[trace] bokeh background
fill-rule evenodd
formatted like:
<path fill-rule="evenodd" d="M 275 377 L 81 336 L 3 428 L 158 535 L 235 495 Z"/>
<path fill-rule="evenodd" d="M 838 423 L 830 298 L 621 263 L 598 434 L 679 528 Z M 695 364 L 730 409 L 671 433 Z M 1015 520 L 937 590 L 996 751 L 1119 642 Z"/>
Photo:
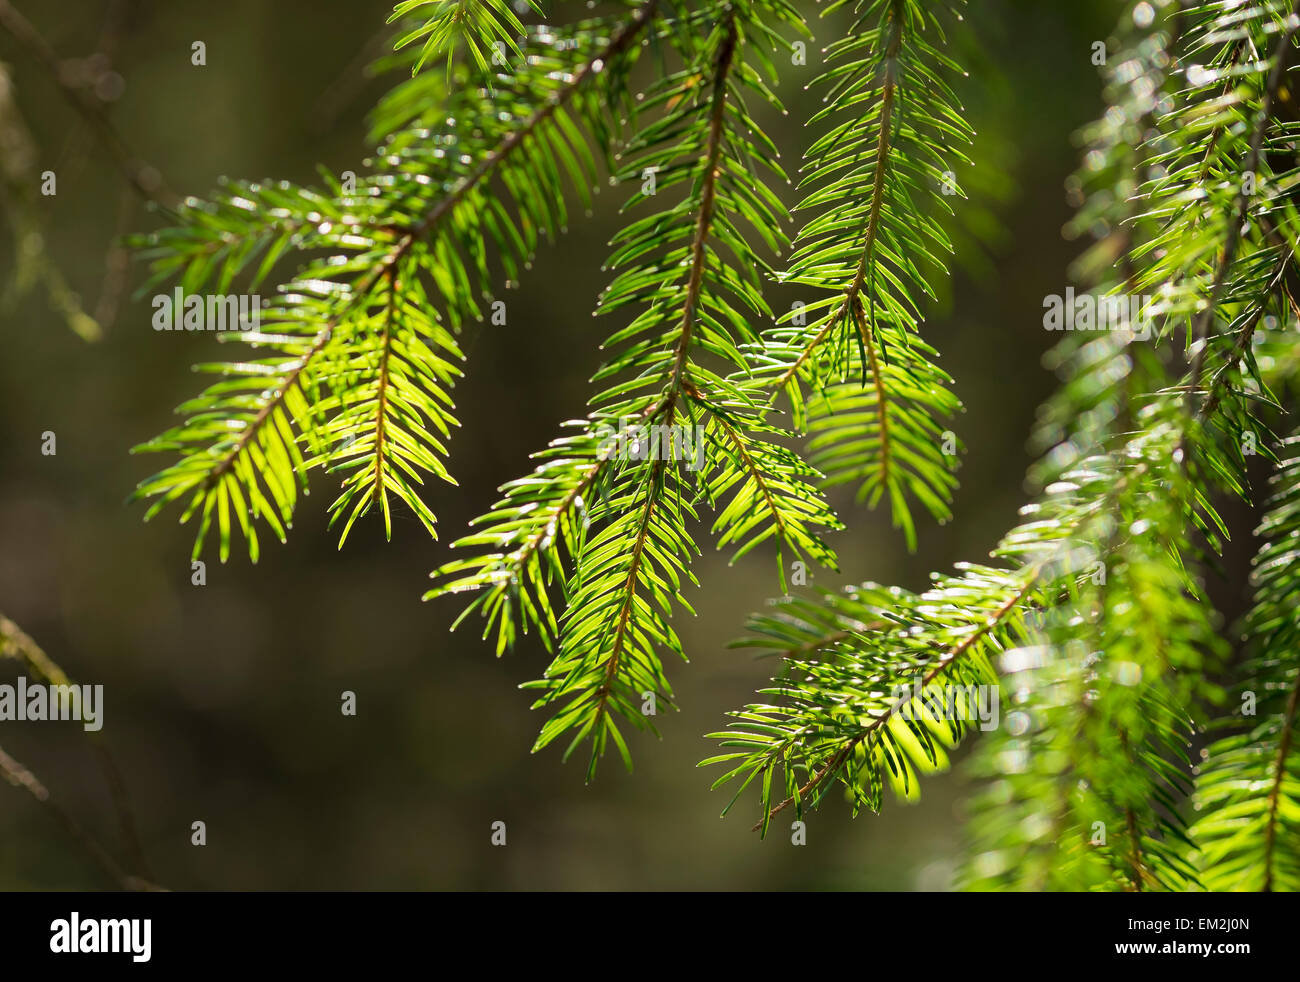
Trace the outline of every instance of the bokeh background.
<path fill-rule="evenodd" d="M 188 366 L 220 353 L 211 337 L 153 332 L 147 302 L 130 299 L 142 269 L 132 266 L 118 304 L 113 237 L 153 224 L 41 65 L 0 30 L 0 53 L 37 153 L 37 169 L 58 172 L 58 195 L 34 202 L 44 249 L 84 307 L 107 321 L 101 341 L 82 341 L 39 289 L 9 296 L 0 316 L 0 607 L 76 679 L 106 686 L 105 736 L 122 769 L 153 876 L 171 889 L 946 889 L 961 854 L 962 767 L 926 782 L 921 802 L 854 819 L 835 801 L 809 817 L 807 846 L 796 849 L 779 829 L 765 842 L 752 833 L 753 799 L 720 821 L 725 798 L 695 764 L 714 750 L 705 738 L 770 675 L 771 663 L 725 646 L 777 588 L 769 554 L 729 563 L 710 547 L 698 563 L 697 617 L 677 617 L 691 663 L 669 670 L 682 712 L 660 718 L 662 741 L 633 733 L 634 774 L 610 757 L 590 788 L 581 761 L 527 753 L 543 718 L 516 686 L 541 674 L 547 659 L 534 642 L 498 661 L 471 627 L 449 634 L 456 602 L 420 603 L 428 572 L 447 558 L 446 546 L 567 419 L 581 414 L 609 321 L 590 317 L 622 191 L 603 188 L 595 213 L 542 253 L 509 302 L 508 327 L 470 327 L 452 465 L 460 486 L 432 485 L 426 497 L 439 517 L 444 541 L 432 542 L 414 519 L 399 520 L 390 544 L 376 519 L 355 532 L 342 553 L 324 521 L 331 490 L 318 474 L 286 546 L 269 545 L 257 567 L 238 557 L 222 568 L 209 556 L 207 587 L 190 585 L 191 532 L 170 511 L 146 526 L 126 495 L 161 462 L 128 455 L 129 448 L 169 426 L 172 408 L 200 387 Z M 1092 43 L 1107 38 L 1123 6 L 1114 0 L 979 0 L 968 13 L 979 46 L 955 51 L 971 71 L 960 92 L 978 133 L 959 255 L 927 326 L 968 410 L 954 425 L 967 446 L 951 526 L 920 522 L 920 548 L 909 556 L 886 516 L 836 498 L 850 529 L 836 537 L 843 575 L 816 574 L 817 586 L 871 580 L 923 589 L 930 571 L 985 557 L 1023 504 L 1027 440 L 1038 404 L 1055 382 L 1039 361 L 1053 337 L 1041 329 L 1042 297 L 1063 291 L 1079 247 L 1061 234 L 1070 213 L 1063 184 L 1081 156 L 1073 134 L 1102 108 Z M 318 163 L 340 173 L 365 157 L 365 111 L 395 78 L 367 78 L 362 69 L 383 46 L 386 0 L 14 0 L 73 72 L 105 73 L 110 117 L 129 145 L 181 193 L 205 194 L 220 176 L 311 180 Z M 120 844 L 104 774 L 77 724 L 1 723 L 0 745 L 39 775 L 61 805 L 108 845 Z M 111 884 L 27 795 L 0 784 L 0 889 L 110 888 Z M 797 125 L 813 101 L 794 69 L 783 88 L 791 116 L 767 121 L 791 168 L 807 140 Z M 808 75 L 843 20 L 815 22 Z M 0 283 L 10 282 L 18 259 L 9 233 L 0 242 Z M 1230 611 L 1242 587 L 1232 576 L 1215 587 Z M 340 716 L 341 691 L 357 692 L 359 716 Z M 507 822 L 508 847 L 491 847 L 489 825 Z M 207 43 L 207 67 L 190 65 L 192 41 Z M 189 844 L 193 821 L 206 822 L 208 845 Z M 57 456 L 40 455 L 45 430 L 57 433 Z M 18 665 L 0 661 L 0 681 L 13 682 Z"/>

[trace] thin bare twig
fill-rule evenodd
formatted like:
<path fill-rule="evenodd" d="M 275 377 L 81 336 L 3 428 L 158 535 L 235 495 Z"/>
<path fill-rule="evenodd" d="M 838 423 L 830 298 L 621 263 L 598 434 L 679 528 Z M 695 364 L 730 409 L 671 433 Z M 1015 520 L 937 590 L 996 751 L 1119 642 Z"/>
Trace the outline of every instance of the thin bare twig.
<path fill-rule="evenodd" d="M 99 733 L 88 733 L 106 779 L 124 844 L 137 870 L 146 876 L 153 877 L 144 853 L 123 777 L 114 757 Z M 53 685 L 72 686 L 76 684 L 43 650 L 37 643 L 9 618 L 0 612 L 0 658 L 11 657 L 23 662 L 36 675 Z M 30 784 L 10 778 L 12 783 L 33 790 Z M 127 879 L 144 883 L 149 882 L 127 874 Z M 38 800 L 47 801 L 47 791 L 44 799 L 37 795 Z M 124 887 L 128 889 L 140 889 L 140 887 Z M 71 819 L 63 821 L 66 826 Z"/>
<path fill-rule="evenodd" d="M 128 874 L 96 839 L 87 832 L 70 815 L 54 802 L 48 789 L 29 769 L 0 748 L 0 776 L 14 786 L 26 791 L 48 812 L 110 878 L 126 891 L 164 891 L 162 887 L 147 880 Z"/>

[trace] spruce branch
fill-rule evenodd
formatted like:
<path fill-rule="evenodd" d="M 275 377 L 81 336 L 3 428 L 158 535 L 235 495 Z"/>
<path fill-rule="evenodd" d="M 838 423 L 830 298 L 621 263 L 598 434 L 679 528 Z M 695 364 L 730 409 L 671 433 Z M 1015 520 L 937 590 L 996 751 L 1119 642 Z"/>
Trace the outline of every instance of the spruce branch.
<path fill-rule="evenodd" d="M 961 410 L 948 377 L 936 364 L 937 352 L 920 340 L 920 298 L 933 293 L 926 276 L 946 272 L 941 255 L 952 250 L 950 240 L 935 216 L 951 212 L 946 197 L 960 193 L 953 175 L 973 134 L 948 83 L 958 68 L 939 48 L 946 41 L 940 17 L 955 17 L 959 2 L 928 6 L 911 0 L 861 0 L 851 34 L 827 48 L 828 68 L 813 84 L 828 89 L 825 106 L 809 122 L 833 121 L 832 128 L 809 147 L 805 162 L 807 195 L 799 208 L 820 210 L 799 234 L 783 281 L 834 292 L 783 317 L 754 357 L 763 386 L 788 395 L 797 428 L 811 430 L 811 464 L 827 474 L 826 485 L 856 483 L 859 499 L 873 505 L 888 496 L 895 526 L 903 529 L 911 549 L 917 538 L 908 502 L 914 498 L 939 521 L 948 519 L 958 447 L 944 448 L 945 420 Z M 796 321 L 810 313 L 813 321 L 804 329 Z M 852 352 L 856 352 L 860 372 L 851 372 Z"/>
<path fill-rule="evenodd" d="M 648 0 L 604 39 L 601 23 L 580 25 L 572 40 L 539 33 L 539 50 L 515 70 L 500 73 L 492 91 L 470 87 L 454 92 L 441 136 L 433 141 L 422 120 L 390 115 L 389 122 L 411 123 L 386 135 L 377 170 L 351 195 L 331 177 L 328 194 L 282 185 L 233 184 L 212 203 L 188 200 L 177 227 L 138 241 L 153 261 L 154 282 L 178 276 L 185 292 L 195 293 L 214 281 L 221 290 L 251 270 L 254 289 L 287 254 L 332 252 L 302 268 L 261 315 L 265 329 L 236 334 L 233 339 L 272 351 L 272 357 L 202 367 L 223 378 L 181 409 L 189 419 L 136 450 L 181 452 L 181 459 L 141 484 L 133 497 L 153 500 L 146 518 L 176 499 L 185 503 L 181 521 L 197 516 L 196 558 L 213 523 L 219 531 L 219 557 L 226 562 L 237 523 L 254 562 L 261 555 L 254 520 L 261 518 L 283 542 L 311 468 L 351 474 L 331 509 L 331 522 L 342 522 L 341 546 L 356 519 L 378 506 L 391 533 L 387 494 L 396 493 L 434 535 L 436 519 L 416 490 L 426 473 L 450 482 L 445 445 L 425 428 L 431 424 L 445 440 L 454 421 L 449 391 L 462 355 L 441 319 L 446 315 L 453 333 L 467 317 L 481 316 L 470 283 L 489 289 L 483 243 L 494 241 L 507 268 L 517 270 L 532 256 L 539 230 L 553 236 L 562 224 L 560 171 L 586 139 L 568 114 L 575 104 L 584 117 L 598 118 L 616 103 L 633 45 L 651 23 L 658 3 Z M 487 186 L 497 176 L 511 190 L 518 216 L 509 215 Z M 406 298 L 393 298 L 393 334 L 384 330 L 388 285 L 401 286 Z M 364 456 L 378 468 L 370 489 L 355 471 Z M 589 157 L 571 173 L 582 185 L 594 170 Z M 586 129 L 607 140 L 611 131 L 604 122 Z M 598 80 L 604 96 L 582 93 Z M 373 412 L 359 410 L 381 391 Z M 396 352 L 403 369 L 388 376 Z M 473 158 L 464 150 L 486 144 Z"/>
<path fill-rule="evenodd" d="M 1199 847 L 1198 864 L 1207 887 L 1216 890 L 1294 891 L 1300 888 L 1300 743 L 1294 734 L 1300 723 L 1300 662 L 1297 658 L 1296 584 L 1300 582 L 1293 543 L 1300 527 L 1300 459 L 1294 451 L 1299 441 L 1294 436 L 1285 441 L 1286 455 L 1273 477 L 1274 494 L 1257 534 L 1263 539 L 1251 574 L 1255 600 L 1242 628 L 1249 654 L 1235 692 L 1240 710 L 1218 720 L 1217 728 L 1239 731 L 1216 740 L 1205 751 L 1205 763 L 1197 776 L 1195 800 L 1199 816 L 1191 831 Z"/>
<path fill-rule="evenodd" d="M 850 738 L 808 781 L 789 797 L 767 808 L 763 819 L 753 826 L 752 831 L 766 832 L 772 818 L 790 806 L 811 798 L 815 802 L 819 797 L 822 786 L 834 778 L 863 742 L 872 740 L 875 733 L 887 725 L 905 709 L 913 704 L 914 697 L 909 694 L 888 704 L 883 712 L 871 719 L 858 734 Z M 945 652 L 921 675 L 920 686 L 923 691 L 960 658 L 992 632 L 1001 628 L 1005 620 L 1010 617 L 1032 588 L 1038 570 L 1032 568 L 1024 577 L 1024 585 L 1004 601 L 983 623 L 978 625 L 960 641 Z"/>
<path fill-rule="evenodd" d="M 730 729 L 712 735 L 734 751 L 705 761 L 732 765 L 714 786 L 740 779 L 740 792 L 761 777 L 762 832 L 784 808 L 817 804 L 834 777 L 839 777 L 855 803 L 877 808 L 885 779 L 910 798 L 914 773 L 946 765 L 938 743 L 956 737 L 941 719 L 914 720 L 907 737 L 873 755 L 871 737 L 921 702 L 907 686 L 968 683 L 970 676 L 943 676 L 959 662 L 941 639 L 949 623 L 929 623 L 933 610 L 969 618 L 976 602 L 1016 618 L 1003 630 L 994 616 L 987 630 L 987 662 L 1014 676 L 1020 691 L 1049 701 L 1025 707 L 1038 730 L 1021 740 L 1000 732 L 986 760 L 1023 760 L 1027 751 L 1056 760 L 1053 771 L 998 771 L 1030 809 L 1061 792 L 1055 819 L 1029 839 L 1057 849 L 1058 882 L 1111 883 L 1129 889 L 1195 883 L 1196 873 L 1178 847 L 1189 841 L 1176 802 L 1188 790 L 1186 749 L 1193 705 L 1207 693 L 1201 673 L 1224 649 L 1196 578 L 1197 535 L 1215 547 L 1224 526 L 1201 488 L 1208 475 L 1240 494 L 1242 458 L 1229 454 L 1216 440 L 1255 418 L 1242 404 L 1262 390 L 1255 370 L 1241 378 L 1237 369 L 1265 310 L 1272 310 L 1292 251 L 1269 228 L 1252 231 L 1250 261 L 1234 263 L 1204 324 L 1226 320 L 1225 333 L 1200 340 L 1213 381 L 1203 393 L 1196 359 L 1177 386 L 1165 381 L 1167 368 L 1114 337 L 1067 343 L 1062 356 L 1069 369 L 1058 410 L 1047 418 L 1054 450 L 1039 472 L 1046 494 L 995 553 L 1018 561 L 1010 568 L 942 581 L 918 602 L 901 593 L 880 608 L 881 627 L 862 633 L 851 626 L 862 612 L 836 609 L 842 598 L 823 595 L 837 641 L 827 650 L 813 642 L 814 659 L 792 648 L 786 674 L 761 694 L 780 698 L 735 712 Z M 987 824 L 987 838 L 1001 843 L 997 871 L 1020 870 L 1026 881 L 1054 861 L 1022 867 L 1005 838 L 1019 827 L 1003 793 Z M 1205 266 L 1152 250 L 1129 222 L 1130 261 L 1160 265 L 1185 282 L 1205 281 Z M 1113 817 L 1116 843 L 1089 851 L 1076 830 Z M 1129 79 L 1137 112 L 1151 112 L 1158 89 L 1141 77 Z M 1225 222 L 1203 221 L 1201 235 L 1223 233 L 1218 256 L 1233 253 Z M 1283 34 L 1272 58 L 1257 70 L 1269 74 L 1291 40 Z M 1284 201 L 1270 179 L 1262 213 Z M 1258 11 L 1254 30 L 1270 33 L 1273 13 Z M 1143 223 L 1164 222 L 1163 211 L 1148 206 Z M 785 798 L 772 794 L 777 773 L 784 773 Z M 1168 224 L 1151 235 L 1155 241 L 1172 242 Z M 1130 392 L 1143 394 L 1135 415 L 1127 407 Z M 1100 559 L 1100 584 L 1084 572 Z M 1226 136 L 1214 144 L 1231 160 Z M 1198 405 L 1183 397 L 1188 391 L 1203 395 Z M 765 626 L 760 633 L 780 636 L 782 628 Z M 1263 141 L 1261 121 L 1252 142 Z M 1258 163 L 1258 154 L 1234 160 Z"/>
<path fill-rule="evenodd" d="M 524 27 L 516 15 L 509 0 L 401 0 L 394 9 L 390 23 L 412 14 L 417 14 L 432 5 L 433 9 L 427 21 L 397 39 L 395 47 L 399 49 L 417 42 L 422 42 L 421 52 L 412 69 L 413 76 L 432 58 L 446 56 L 447 72 L 451 72 L 455 47 L 462 43 L 480 71 L 487 72 L 500 47 L 506 47 L 518 57 L 524 57 L 517 40 L 524 32 Z M 527 0 L 528 6 L 539 15 L 545 13 L 536 0 Z"/>
<path fill-rule="evenodd" d="M 671 35 L 684 65 L 649 92 L 642 113 L 657 113 L 625 147 L 624 180 L 654 172 L 658 189 L 633 196 L 633 204 L 681 186 L 682 202 L 633 223 L 615 239 L 615 280 L 602 295 L 600 313 L 643 308 L 606 346 L 615 352 L 594 378 L 607 386 L 592 399 L 589 419 L 572 423 L 581 433 L 555 442 L 531 477 L 503 487 L 506 497 L 456 546 L 494 546 L 497 551 L 447 564 L 433 574 L 440 582 L 426 597 L 477 591 L 466 611 L 480 609 L 501 653 L 521 632 L 536 629 L 557 653 L 544 678 L 526 687 L 543 692 L 535 706 L 559 707 L 538 738 L 536 750 L 571 732 L 570 752 L 590 738 L 589 778 L 611 737 L 629 765 L 631 761 L 613 714 L 640 728 L 654 728 L 644 705 L 671 709 L 671 694 L 658 650 L 685 656 L 668 619 L 674 607 L 691 609 L 682 592 L 697 545 L 688 529 L 701 502 L 715 509 L 718 546 L 734 546 L 737 557 L 771 539 L 777 543 L 780 567 L 790 555 L 835 562 L 819 535 L 840 524 L 812 487 L 819 474 L 780 444 L 787 434 L 768 419 L 769 409 L 742 379 L 750 363 L 745 347 L 759 341 L 748 320 L 771 313 L 762 297 L 760 276 L 769 266 L 738 231 L 746 222 L 778 249 L 784 240 L 775 197 L 758 175 L 784 176 L 745 104 L 750 95 L 780 107 L 754 67 L 780 39 L 773 26 L 804 27 L 785 0 L 730 4 L 720 21 L 684 15 L 704 29 L 702 43 L 683 31 Z M 681 447 L 660 444 L 670 432 L 688 436 L 700 455 L 696 464 L 676 458 Z M 607 431 L 621 424 L 641 433 L 620 452 Z M 562 584 L 564 609 L 558 613 L 550 589 Z"/>

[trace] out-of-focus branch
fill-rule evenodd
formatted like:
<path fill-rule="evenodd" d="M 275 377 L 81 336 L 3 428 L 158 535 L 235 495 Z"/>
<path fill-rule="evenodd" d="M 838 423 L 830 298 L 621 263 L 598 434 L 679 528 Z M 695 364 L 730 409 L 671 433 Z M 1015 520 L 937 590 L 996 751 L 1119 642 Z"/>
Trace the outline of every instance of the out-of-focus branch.
<path fill-rule="evenodd" d="M 137 870 L 148 876 L 152 875 L 141 844 L 123 777 L 114 757 L 98 732 L 88 733 L 107 781 L 125 846 Z M 75 684 L 32 638 L 4 614 L 0 612 L 0 658 L 14 658 L 24 663 L 32 673 L 53 685 L 71 686 Z M 0 767 L 11 784 L 25 788 L 50 808 L 79 840 L 88 839 L 71 819 L 50 803 L 48 791 L 20 764 L 0 752 Z M 112 867 L 125 889 L 160 889 L 148 881 L 123 872 L 114 860 Z M 91 854 L 103 853 L 103 849 L 91 840 Z M 11 773 L 7 764 L 13 764 L 16 769 Z"/>
<path fill-rule="evenodd" d="M 160 891 L 165 889 L 147 880 L 128 874 L 98 841 L 77 823 L 72 817 L 53 801 L 48 789 L 31 771 L 0 747 L 0 775 L 10 784 L 29 793 L 63 828 L 95 862 L 110 877 L 125 891 Z"/>
<path fill-rule="evenodd" d="M 69 82 L 61 68 L 62 62 L 57 53 L 24 16 L 6 0 L 0 0 L 0 24 L 47 72 L 76 111 L 84 118 L 99 141 L 108 151 L 130 186 L 143 198 L 171 211 L 179 199 L 164 183 L 159 171 L 145 162 L 131 150 L 104 113 L 102 104 L 81 87 Z"/>

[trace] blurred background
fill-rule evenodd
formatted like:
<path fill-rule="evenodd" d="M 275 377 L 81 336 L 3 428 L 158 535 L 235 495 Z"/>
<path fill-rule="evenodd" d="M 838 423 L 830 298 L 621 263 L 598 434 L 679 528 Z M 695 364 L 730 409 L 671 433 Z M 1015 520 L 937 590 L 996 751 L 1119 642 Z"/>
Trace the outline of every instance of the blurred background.
<path fill-rule="evenodd" d="M 456 602 L 420 603 L 428 572 L 447 558 L 447 546 L 568 419 L 581 414 L 609 320 L 590 317 L 622 192 L 603 188 L 595 214 L 542 253 L 509 302 L 509 326 L 470 328 L 451 467 L 460 486 L 431 485 L 427 496 L 444 539 L 433 543 L 413 518 L 399 520 L 390 544 L 374 515 L 340 553 L 325 518 L 331 490 L 318 473 L 286 546 L 268 545 L 259 564 L 208 561 L 207 586 L 190 585 L 191 532 L 168 511 L 146 526 L 125 497 L 162 463 L 127 451 L 170 425 L 172 408 L 200 388 L 188 366 L 220 353 L 212 337 L 153 332 L 147 302 L 130 298 L 142 272 L 110 247 L 117 234 L 154 227 L 105 152 L 33 55 L 0 30 L 0 60 L 7 68 L 6 127 L 19 112 L 31 134 L 32 170 L 58 173 L 57 196 L 5 199 L 7 226 L 29 228 L 0 242 L 0 485 L 0 607 L 77 680 L 105 685 L 105 737 L 120 765 L 154 879 L 172 889 L 947 889 L 961 850 L 962 769 L 925 782 L 922 801 L 852 818 L 837 800 L 808 817 L 807 846 L 795 848 L 780 828 L 765 842 L 749 831 L 757 806 L 750 797 L 720 821 L 727 798 L 695 764 L 713 751 L 712 732 L 770 676 L 773 664 L 725 646 L 777 588 L 770 553 L 731 566 L 709 547 L 697 566 L 696 618 L 676 618 L 691 664 L 669 666 L 681 713 L 660 718 L 662 741 L 632 733 L 635 774 L 609 756 L 593 786 L 584 786 L 584 762 L 528 752 L 542 719 L 517 686 L 544 671 L 545 651 L 531 641 L 498 661 L 471 625 L 450 635 Z M 967 13 L 979 44 L 954 50 L 970 72 L 960 91 L 978 133 L 974 168 L 957 174 L 975 193 L 963 209 L 960 257 L 926 328 L 968 409 L 954 425 L 967 446 L 952 526 L 919 521 L 920 548 L 910 556 L 887 519 L 839 496 L 841 576 L 816 573 L 816 586 L 870 580 L 924 589 L 930 571 L 985 557 L 1024 503 L 1025 444 L 1037 405 L 1055 383 L 1039 362 L 1052 337 L 1042 329 L 1042 297 L 1063 292 L 1078 244 L 1061 235 L 1070 213 L 1062 185 L 1081 155 L 1072 134 L 1102 108 L 1091 45 L 1108 37 L 1123 6 L 1114 0 L 981 0 Z M 367 78 L 362 69 L 383 47 L 387 0 L 12 0 L 63 61 L 64 80 L 91 84 L 125 141 L 178 193 L 206 194 L 221 176 L 311 181 L 318 163 L 338 174 L 366 156 L 365 113 L 394 78 Z M 0 745 L 35 772 L 67 811 L 113 849 L 120 844 L 106 780 L 78 724 L 0 723 Z M 0 784 L 0 889 L 93 889 L 113 887 L 28 795 Z M 807 139 L 798 127 L 812 100 L 793 71 L 782 92 L 791 116 L 765 121 L 793 171 Z M 13 288 L 32 225 L 67 290 Z M 90 344 L 68 327 L 76 305 L 103 321 L 103 337 Z M 843 21 L 815 21 L 807 74 Z M 339 714 L 342 691 L 357 693 L 358 716 Z M 490 845 L 492 822 L 507 823 L 508 847 Z M 206 822 L 207 846 L 190 845 L 192 822 Z M 207 67 L 191 66 L 192 42 L 206 43 Z M 42 432 L 57 434 L 57 456 L 40 454 Z M 11 141 L 2 144 L 10 172 L 23 162 Z M 14 682 L 19 664 L 1 661 L 0 682 Z"/>

